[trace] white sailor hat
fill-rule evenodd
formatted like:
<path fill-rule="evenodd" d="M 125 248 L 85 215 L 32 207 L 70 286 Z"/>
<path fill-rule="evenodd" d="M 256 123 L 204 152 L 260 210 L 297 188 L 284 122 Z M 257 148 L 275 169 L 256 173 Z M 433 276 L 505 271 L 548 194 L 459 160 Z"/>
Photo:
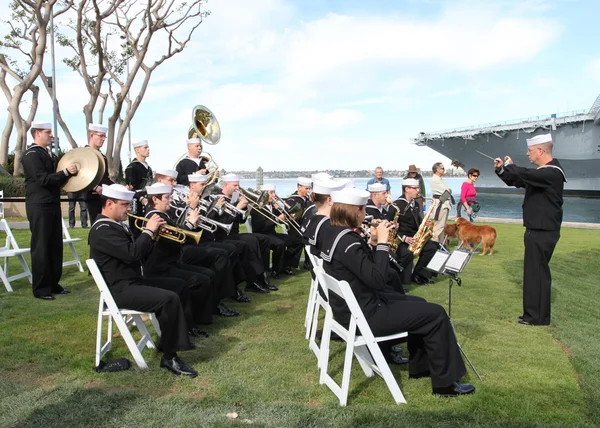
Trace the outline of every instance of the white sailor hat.
<path fill-rule="evenodd" d="M 329 174 L 324 172 L 317 172 L 319 173 L 311 174 L 312 183 L 318 180 L 329 179 L 333 178 L 334 177 Z"/>
<path fill-rule="evenodd" d="M 528 147 L 536 145 L 545 143 L 552 142 L 552 136 L 549 132 L 548 134 L 544 134 L 536 136 L 530 139 L 526 139 Z"/>
<path fill-rule="evenodd" d="M 354 181 L 348 178 L 339 178 L 335 180 L 343 184 L 343 187 L 346 188 L 355 188 L 355 184 Z"/>
<path fill-rule="evenodd" d="M 321 195 L 330 195 L 332 191 L 338 191 L 344 188 L 345 183 L 338 181 L 330 179 L 322 179 L 317 181 L 313 185 L 313 193 Z"/>
<path fill-rule="evenodd" d="M 385 184 L 381 183 L 372 183 L 374 184 L 370 184 L 367 186 L 367 190 L 370 192 L 385 192 L 387 191 L 387 187 Z"/>
<path fill-rule="evenodd" d="M 231 173 L 223 176 L 222 181 L 225 182 L 238 182 L 240 181 L 240 177 L 238 175 Z"/>
<path fill-rule="evenodd" d="M 331 198 L 334 203 L 340 203 L 357 206 L 361 206 L 366 205 L 368 200 L 370 196 L 369 192 L 362 190 L 354 188 L 345 188 L 340 190 L 331 192 Z"/>
<path fill-rule="evenodd" d="M 297 180 L 297 184 L 303 186 L 311 187 L 312 185 L 312 181 L 310 178 L 304 177 L 298 177 Z"/>
<path fill-rule="evenodd" d="M 402 181 L 402 186 L 416 187 L 420 187 L 419 181 L 417 179 L 411 178 L 407 178 Z"/>
<path fill-rule="evenodd" d="M 202 174 L 192 174 L 187 176 L 190 183 L 194 182 L 199 183 L 204 183 L 208 181 L 209 177 L 208 175 Z"/>
<path fill-rule="evenodd" d="M 171 194 L 173 189 L 172 186 L 163 184 L 161 183 L 155 183 L 150 186 L 146 186 L 146 191 L 148 195 L 152 195 Z"/>
<path fill-rule="evenodd" d="M 275 191 L 276 189 L 276 188 L 275 184 L 264 184 L 261 186 L 261 190 L 266 191 Z"/>
<path fill-rule="evenodd" d="M 114 184 L 110 185 L 102 184 L 102 195 L 107 198 L 120 200 L 131 201 L 136 193 L 129 190 L 124 186 L 120 184 Z"/>
<path fill-rule="evenodd" d="M 89 124 L 88 126 L 88 130 L 100 133 L 104 133 L 105 135 L 108 131 L 108 128 L 100 124 Z"/>
<path fill-rule="evenodd" d="M 134 148 L 148 146 L 148 141 L 146 140 L 142 140 L 140 141 L 132 144 L 133 149 Z"/>
<path fill-rule="evenodd" d="M 187 144 L 202 144 L 202 140 L 199 138 L 189 138 L 191 139 L 187 139 Z"/>
<path fill-rule="evenodd" d="M 161 168 L 163 169 L 157 169 L 155 172 L 160 175 L 171 177 L 176 179 L 178 175 L 177 171 L 168 169 Z"/>
<path fill-rule="evenodd" d="M 31 125 L 31 129 L 40 129 L 51 130 L 52 128 L 52 127 L 51 123 L 43 122 L 32 122 Z"/>

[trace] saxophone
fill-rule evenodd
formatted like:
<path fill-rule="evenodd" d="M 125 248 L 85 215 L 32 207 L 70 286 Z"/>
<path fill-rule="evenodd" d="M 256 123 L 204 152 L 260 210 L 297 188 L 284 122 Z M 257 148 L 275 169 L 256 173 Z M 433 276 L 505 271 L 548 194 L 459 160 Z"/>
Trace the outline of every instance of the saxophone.
<path fill-rule="evenodd" d="M 415 255 L 413 256 L 418 256 L 426 242 L 432 237 L 433 233 L 433 228 L 431 225 L 431 217 L 440 202 L 440 199 L 434 199 L 431 205 L 426 212 L 420 225 L 419 226 L 418 230 L 414 236 L 415 242 L 409 245 L 408 249 Z"/>
<path fill-rule="evenodd" d="M 390 246 L 390 252 L 396 253 L 401 240 L 398 236 L 398 227 L 393 227 L 395 228 L 390 229 L 388 233 L 388 242 Z M 399 225 L 398 224 L 398 220 L 400 216 L 400 210 L 398 206 L 394 204 L 390 204 L 395 210 L 395 214 L 391 223 L 395 226 Z"/>

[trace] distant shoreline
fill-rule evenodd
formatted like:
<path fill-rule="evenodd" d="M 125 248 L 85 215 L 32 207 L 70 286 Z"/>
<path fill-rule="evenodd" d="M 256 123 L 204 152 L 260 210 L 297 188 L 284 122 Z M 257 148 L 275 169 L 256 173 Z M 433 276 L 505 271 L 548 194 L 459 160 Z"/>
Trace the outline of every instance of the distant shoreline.
<path fill-rule="evenodd" d="M 339 178 L 370 178 L 374 177 L 373 172 L 364 170 L 357 171 L 335 170 L 321 170 L 317 171 L 314 170 L 310 171 L 262 171 L 263 179 L 290 179 L 300 177 L 309 177 L 318 172 L 324 172 Z M 221 171 L 222 176 L 225 172 L 233 173 L 247 179 L 256 179 L 259 171 Z M 399 170 L 391 170 L 384 173 L 384 178 L 404 178 L 408 172 Z M 459 178 L 468 176 L 461 170 L 453 169 L 449 169 L 446 178 Z M 431 177 L 434 173 L 427 171 L 421 171 L 420 174 L 425 178 Z"/>

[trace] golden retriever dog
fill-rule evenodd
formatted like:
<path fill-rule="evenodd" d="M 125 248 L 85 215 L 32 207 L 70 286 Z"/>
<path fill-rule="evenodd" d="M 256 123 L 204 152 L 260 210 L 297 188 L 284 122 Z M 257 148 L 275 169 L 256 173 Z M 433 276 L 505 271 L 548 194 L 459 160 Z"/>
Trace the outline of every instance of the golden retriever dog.
<path fill-rule="evenodd" d="M 481 255 L 485 255 L 489 251 L 489 255 L 494 254 L 494 245 L 496 240 L 497 234 L 496 230 L 493 227 L 484 225 L 480 226 L 472 224 L 467 220 L 463 218 L 457 218 L 456 222 L 457 228 L 457 236 L 460 243 L 462 240 L 462 245 L 466 250 L 466 245 L 469 244 L 471 248 L 470 250 L 472 253 L 476 245 L 482 242 L 483 248 Z"/>
<path fill-rule="evenodd" d="M 452 238 L 458 239 L 457 238 L 457 226 L 454 222 L 450 224 L 446 224 L 445 229 L 445 234 L 448 239 L 448 243 L 449 245 Z"/>

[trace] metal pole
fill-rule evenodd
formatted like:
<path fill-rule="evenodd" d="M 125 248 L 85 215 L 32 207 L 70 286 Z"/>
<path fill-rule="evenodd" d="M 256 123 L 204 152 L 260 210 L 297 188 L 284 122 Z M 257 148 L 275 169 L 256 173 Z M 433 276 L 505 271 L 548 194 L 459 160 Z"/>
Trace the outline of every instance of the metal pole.
<path fill-rule="evenodd" d="M 57 122 L 57 111 L 56 88 L 57 81 L 56 77 L 55 58 L 55 45 L 54 34 L 53 11 L 53 7 L 52 7 L 50 19 L 51 35 L 51 53 L 52 75 L 52 91 L 53 113 L 53 132 L 55 145 L 54 146 L 55 155 L 59 157 L 59 149 L 60 149 L 58 133 Z"/>
<path fill-rule="evenodd" d="M 133 159 L 132 158 L 132 151 L 131 132 L 131 120 L 128 125 L 128 135 L 129 155 L 129 163 L 131 163 Z M 129 56 L 127 59 L 127 81 L 129 77 Z M 129 95 L 128 93 L 128 97 L 129 99 Z"/>

